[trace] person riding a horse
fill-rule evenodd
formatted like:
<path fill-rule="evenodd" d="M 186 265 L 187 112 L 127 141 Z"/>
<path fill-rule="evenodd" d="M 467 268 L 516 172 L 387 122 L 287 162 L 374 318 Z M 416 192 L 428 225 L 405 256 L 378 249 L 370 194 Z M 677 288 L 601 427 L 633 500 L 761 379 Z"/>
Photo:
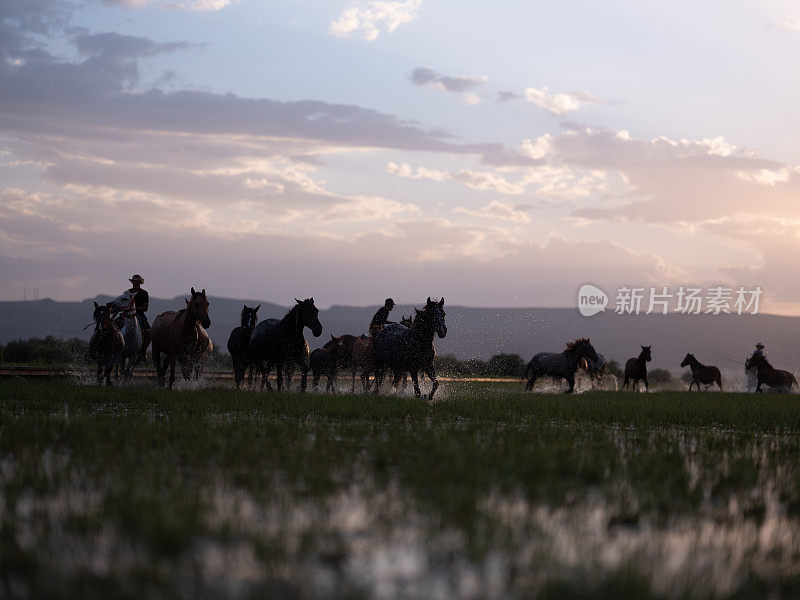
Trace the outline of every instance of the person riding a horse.
<path fill-rule="evenodd" d="M 143 357 L 151 341 L 151 327 L 146 315 L 149 305 L 149 293 L 140 286 L 144 283 L 143 277 L 138 274 L 134 274 L 129 280 L 133 286 L 124 293 L 132 295 L 137 319 L 142 333 L 142 340 L 137 361 Z"/>
<path fill-rule="evenodd" d="M 755 345 L 756 349 L 753 354 L 754 355 L 759 354 L 757 355 L 765 356 L 765 350 L 764 352 L 765 347 L 763 343 L 759 342 Z"/>
<path fill-rule="evenodd" d="M 383 307 L 377 310 L 370 323 L 369 330 L 370 335 L 373 337 L 382 330 L 385 325 L 394 323 L 388 320 L 389 313 L 393 308 L 395 304 L 392 298 L 387 298 Z"/>

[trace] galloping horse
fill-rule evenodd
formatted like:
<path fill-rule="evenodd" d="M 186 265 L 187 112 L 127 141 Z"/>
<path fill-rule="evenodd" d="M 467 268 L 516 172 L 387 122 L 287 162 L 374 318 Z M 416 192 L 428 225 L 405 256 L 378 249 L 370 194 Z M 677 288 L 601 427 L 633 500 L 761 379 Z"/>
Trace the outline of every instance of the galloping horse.
<path fill-rule="evenodd" d="M 680 366 L 682 367 L 689 366 L 692 373 L 692 379 L 689 386 L 689 392 L 695 384 L 700 392 L 700 383 L 709 386 L 715 383 L 719 386 L 720 391 L 722 391 L 721 376 L 720 370 L 714 366 L 704 365 L 697 360 L 693 354 L 687 353 Z"/>
<path fill-rule="evenodd" d="M 626 362 L 625 371 L 625 377 L 623 387 L 623 391 L 628 386 L 629 380 L 633 380 L 632 386 L 635 391 L 639 380 L 644 380 L 646 391 L 648 390 L 647 371 L 646 363 L 651 361 L 651 346 L 641 346 L 640 356 L 631 358 Z"/>
<path fill-rule="evenodd" d="M 310 365 L 313 376 L 313 387 L 316 388 L 322 376 L 326 376 L 327 380 L 326 387 L 326 392 L 335 391 L 334 381 L 338 375 L 338 371 L 340 364 L 340 355 L 342 348 L 341 339 L 331 335 L 331 340 L 325 344 L 322 348 L 315 349 L 310 355 Z"/>
<path fill-rule="evenodd" d="M 125 343 L 119 331 L 114 324 L 111 318 L 109 305 L 99 305 L 95 301 L 93 316 L 95 327 L 89 342 L 89 357 L 97 363 L 96 379 L 98 384 L 102 383 L 104 373 L 106 386 L 112 386 L 110 375 L 118 354 L 125 348 Z"/>
<path fill-rule="evenodd" d="M 205 289 L 197 293 L 192 286 L 191 291 L 191 300 L 186 299 L 186 308 L 176 311 L 167 311 L 158 315 L 152 324 L 152 345 L 153 359 L 157 373 L 159 386 L 164 387 L 167 364 L 170 368 L 169 388 L 172 388 L 175 378 L 175 370 L 176 360 L 180 365 L 184 380 L 189 381 L 197 356 L 198 348 L 202 348 L 203 334 L 207 335 L 201 328 L 207 328 L 211 325 L 208 313 L 209 304 Z M 161 362 L 161 353 L 165 353 L 165 361 Z"/>
<path fill-rule="evenodd" d="M 132 378 L 133 371 L 139 359 L 139 352 L 142 341 L 142 334 L 136 314 L 134 299 L 135 294 L 126 291 L 108 304 L 113 311 L 120 312 L 123 319 L 123 325 L 120 332 L 126 345 L 118 354 L 116 361 L 123 379 L 127 381 Z"/>
<path fill-rule="evenodd" d="M 525 374 L 528 380 L 524 389 L 531 390 L 537 378 L 547 376 L 557 379 L 566 379 L 569 386 L 565 393 L 573 393 L 575 383 L 575 374 L 581 361 L 585 358 L 597 362 L 598 356 L 588 338 L 580 338 L 568 343 L 566 349 L 560 353 L 539 353 L 533 356 L 526 367 Z"/>
<path fill-rule="evenodd" d="M 227 343 L 227 348 L 231 356 L 236 388 L 240 387 L 245 375 L 247 368 L 251 361 L 249 351 L 250 339 L 258 319 L 257 315 L 260 305 L 254 308 L 250 308 L 244 305 L 240 316 L 240 325 L 232 330 Z"/>
<path fill-rule="evenodd" d="M 428 297 L 425 308 L 421 311 L 415 309 L 416 314 L 411 328 L 401 324 L 391 324 L 383 328 L 374 338 L 372 353 L 375 375 L 375 394 L 379 394 L 379 389 L 388 367 L 392 368 L 395 374 L 409 372 L 413 381 L 415 394 L 421 396 L 417 373 L 421 370 L 432 380 L 432 388 L 428 398 L 432 399 L 438 386 L 433 360 L 435 353 L 433 343 L 435 334 L 440 338 L 446 337 L 447 329 L 445 323 L 444 298 L 435 303 Z"/>
<path fill-rule="evenodd" d="M 253 361 L 258 365 L 262 375 L 262 389 L 265 385 L 270 392 L 273 388 L 267 378 L 271 369 L 275 365 L 278 390 L 282 389 L 283 369 L 286 362 L 291 361 L 299 364 L 302 372 L 301 383 L 301 391 L 305 392 L 307 384 L 308 363 L 303 356 L 303 349 L 308 347 L 302 332 L 305 326 L 310 328 L 314 337 L 320 337 L 323 328 L 318 318 L 318 309 L 315 307 L 313 297 L 302 301 L 295 299 L 296 303 L 283 319 L 265 319 L 256 326 L 250 341 L 250 350 Z"/>
<path fill-rule="evenodd" d="M 774 390 L 787 391 L 791 391 L 792 386 L 797 386 L 797 382 L 793 374 L 787 371 L 774 368 L 762 354 L 754 354 L 745 362 L 745 368 L 748 369 L 755 367 L 758 373 L 758 383 L 755 392 L 763 392 L 761 384 L 765 384 Z"/>

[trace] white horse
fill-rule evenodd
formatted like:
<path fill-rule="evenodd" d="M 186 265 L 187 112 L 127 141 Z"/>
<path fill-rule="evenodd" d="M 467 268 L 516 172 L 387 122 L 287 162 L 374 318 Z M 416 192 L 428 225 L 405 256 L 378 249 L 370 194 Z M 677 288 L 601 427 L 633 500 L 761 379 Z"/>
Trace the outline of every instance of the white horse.
<path fill-rule="evenodd" d="M 121 332 L 125 345 L 118 355 L 116 361 L 123 379 L 130 380 L 134 370 L 142 341 L 142 334 L 136 314 L 134 299 L 135 294 L 127 291 L 109 303 L 115 312 L 119 312 L 123 317 L 124 322 Z"/>

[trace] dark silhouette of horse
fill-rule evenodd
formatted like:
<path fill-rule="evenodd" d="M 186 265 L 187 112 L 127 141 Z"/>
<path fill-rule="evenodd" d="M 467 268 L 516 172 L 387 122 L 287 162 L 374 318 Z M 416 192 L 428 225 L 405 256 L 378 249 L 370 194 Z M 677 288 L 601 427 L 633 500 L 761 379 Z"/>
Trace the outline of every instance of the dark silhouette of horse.
<path fill-rule="evenodd" d="M 320 337 L 323 328 L 318 318 L 318 309 L 315 307 L 313 297 L 302 301 L 295 299 L 296 303 L 283 319 L 266 319 L 258 323 L 251 337 L 250 348 L 252 359 L 258 364 L 262 377 L 261 387 L 266 386 L 269 391 L 273 389 L 267 378 L 271 369 L 275 366 L 278 391 L 282 389 L 284 365 L 291 360 L 299 365 L 302 371 L 301 391 L 305 392 L 307 384 L 308 362 L 304 359 L 303 352 L 307 346 L 303 333 L 304 327 L 309 327 L 315 337 Z"/>
<path fill-rule="evenodd" d="M 310 350 L 308 342 L 304 338 L 303 344 L 299 352 L 299 358 L 296 360 L 290 360 L 285 363 L 284 368 L 284 380 L 283 382 L 286 390 L 290 390 L 292 385 L 293 377 L 296 366 L 301 365 L 305 365 L 307 371 L 310 367 Z"/>
<path fill-rule="evenodd" d="M 180 364 L 184 380 L 189 381 L 200 349 L 204 348 L 204 335 L 207 340 L 207 334 L 200 329 L 210 327 L 210 319 L 208 313 L 209 303 L 204 289 L 198 293 L 191 287 L 191 300 L 186 299 L 186 307 L 178 311 L 167 311 L 158 315 L 152 324 L 152 347 L 153 359 L 157 374 L 159 386 L 164 388 L 167 364 L 170 368 L 169 388 L 174 384 L 176 361 Z M 165 353 L 165 359 L 162 364 L 161 353 Z"/>
<path fill-rule="evenodd" d="M 310 365 L 313 377 L 313 388 L 318 387 L 319 379 L 323 376 L 327 376 L 326 392 L 335 392 L 334 382 L 338 375 L 338 371 L 340 366 L 340 355 L 342 348 L 341 338 L 338 338 L 331 335 L 331 340 L 326 343 L 322 348 L 315 349 L 310 355 Z"/>
<path fill-rule="evenodd" d="M 745 368 L 749 369 L 754 366 L 757 370 L 758 384 L 755 391 L 756 393 L 763 392 L 761 384 L 765 384 L 775 391 L 791 391 L 792 386 L 797 386 L 797 382 L 793 374 L 785 370 L 775 369 L 762 354 L 754 354 L 745 362 Z"/>
<path fill-rule="evenodd" d="M 537 378 L 547 376 L 557 379 L 565 379 L 569 385 L 567 393 L 573 393 L 575 382 L 575 374 L 581 361 L 585 358 L 595 362 L 598 356 L 588 338 L 579 338 L 569 343 L 562 353 L 538 353 L 532 357 L 525 369 L 525 375 L 528 380 L 524 389 L 531 390 Z"/>
<path fill-rule="evenodd" d="M 651 360 L 651 346 L 641 346 L 641 351 L 639 356 L 630 358 L 626 363 L 624 384 L 622 389 L 625 390 L 629 383 L 629 379 L 633 381 L 632 387 L 635 392 L 639 380 L 644 380 L 646 391 L 649 387 L 647 379 L 647 370 L 646 363 Z"/>
<path fill-rule="evenodd" d="M 385 327 L 374 336 L 372 353 L 375 376 L 375 394 L 379 393 L 380 386 L 385 375 L 387 368 L 391 368 L 395 374 L 408 372 L 411 376 L 416 396 L 421 396 L 418 379 L 418 374 L 421 369 L 432 380 L 432 388 L 428 398 L 432 399 L 438 386 L 433 360 L 435 356 L 433 343 L 434 335 L 444 339 L 448 330 L 445 323 L 444 298 L 437 302 L 428 297 L 425 308 L 421 311 L 415 309 L 416 314 L 411 328 L 401 324 L 392 324 Z"/>
<path fill-rule="evenodd" d="M 110 307 L 106 305 L 100 305 L 95 301 L 93 315 L 95 327 L 89 342 L 89 357 L 97 363 L 96 379 L 98 384 L 102 384 L 104 374 L 106 386 L 112 386 L 110 375 L 117 358 L 124 348 L 124 341 L 121 334 L 111 319 Z"/>
<path fill-rule="evenodd" d="M 240 388 L 245 376 L 245 372 L 251 363 L 251 359 L 249 349 L 251 336 L 258 321 L 257 313 L 261 305 L 251 308 L 244 305 L 240 315 L 240 325 L 232 330 L 227 341 L 227 349 L 231 356 L 236 388 Z"/>
<path fill-rule="evenodd" d="M 717 367 L 713 366 L 704 365 L 697 360 L 693 354 L 687 353 L 680 366 L 682 367 L 689 366 L 692 373 L 692 379 L 689 386 L 689 392 L 695 384 L 700 392 L 700 383 L 709 386 L 715 383 L 719 386 L 720 391 L 722 390 L 721 377 L 720 371 Z"/>

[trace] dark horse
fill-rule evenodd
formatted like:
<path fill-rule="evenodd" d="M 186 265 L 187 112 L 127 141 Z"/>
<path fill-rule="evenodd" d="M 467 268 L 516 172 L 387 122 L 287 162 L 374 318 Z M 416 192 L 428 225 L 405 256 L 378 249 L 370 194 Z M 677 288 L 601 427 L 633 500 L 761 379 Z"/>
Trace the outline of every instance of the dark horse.
<path fill-rule="evenodd" d="M 583 358 L 593 362 L 598 360 L 598 356 L 588 338 L 580 338 L 568 343 L 566 349 L 560 353 L 539 353 L 533 356 L 526 367 L 525 374 L 528 380 L 524 389 L 531 390 L 537 378 L 547 376 L 557 379 L 566 379 L 569 385 L 567 393 L 573 393 L 575 382 L 575 374 Z"/>
<path fill-rule="evenodd" d="M 99 305 L 95 301 L 93 316 L 95 324 L 95 328 L 89 342 L 89 357 L 97 363 L 97 369 L 96 376 L 98 385 L 102 383 L 104 374 L 107 387 L 112 385 L 110 375 L 118 355 L 124 348 L 124 341 L 121 334 L 111 319 L 110 309 L 109 305 Z"/>
<path fill-rule="evenodd" d="M 334 382 L 338 375 L 339 367 L 341 363 L 340 357 L 342 350 L 342 339 L 331 335 L 331 340 L 326 343 L 322 348 L 315 349 L 310 355 L 310 366 L 313 376 L 313 387 L 318 387 L 319 379 L 323 376 L 327 377 L 326 392 L 335 391 Z"/>
<path fill-rule="evenodd" d="M 692 379 L 689 386 L 689 392 L 695 384 L 700 392 L 700 383 L 709 386 L 715 383 L 719 386 L 720 391 L 722 390 L 721 377 L 720 371 L 717 367 L 713 366 L 704 365 L 697 360 L 693 354 L 688 353 L 683 360 L 680 366 L 682 367 L 689 366 L 692 373 Z"/>
<path fill-rule="evenodd" d="M 249 349 L 251 336 L 255 328 L 258 318 L 257 313 L 260 307 L 250 308 L 244 305 L 240 316 L 240 325 L 232 330 L 227 343 L 227 348 L 231 356 L 236 388 L 240 387 L 245 375 L 247 368 L 250 363 L 250 356 Z"/>
<path fill-rule="evenodd" d="M 211 326 L 208 311 L 209 303 L 204 289 L 198 293 L 191 287 L 191 300 L 185 299 L 186 307 L 178 311 L 167 311 L 158 315 L 152 324 L 152 347 L 153 359 L 157 374 L 159 386 L 164 388 L 167 365 L 170 367 L 169 387 L 171 388 L 175 379 L 175 364 L 179 362 L 184 380 L 189 381 L 198 355 L 198 348 L 208 348 L 208 335 L 200 329 Z M 162 352 L 166 355 L 162 364 L 161 356 Z"/>
<path fill-rule="evenodd" d="M 307 384 L 308 363 L 303 355 L 303 351 L 307 346 L 303 333 L 304 327 L 308 327 L 315 337 L 320 337 L 323 328 L 318 318 L 318 311 L 312 298 L 301 301 L 296 299 L 296 303 L 283 319 L 266 319 L 258 323 L 251 337 L 250 348 L 252 360 L 259 365 L 262 377 L 261 387 L 266 386 L 269 391 L 273 389 L 267 378 L 271 369 L 275 366 L 278 391 L 282 389 L 284 365 L 290 361 L 299 364 L 302 372 L 301 391 L 305 392 Z"/>
<path fill-rule="evenodd" d="M 416 396 L 421 395 L 418 379 L 418 374 L 421 369 L 432 380 L 432 387 L 428 398 L 432 399 L 438 386 L 434 365 L 435 350 L 433 345 L 434 334 L 443 339 L 448 331 L 445 324 L 444 297 L 438 303 L 428 298 L 425 308 L 421 311 L 415 309 L 416 314 L 411 328 L 398 323 L 388 325 L 375 335 L 372 355 L 375 375 L 375 394 L 379 393 L 379 389 L 388 368 L 392 368 L 395 374 L 408 372 L 411 376 Z"/>
<path fill-rule="evenodd" d="M 651 361 L 651 346 L 641 346 L 640 356 L 631 358 L 626 362 L 625 371 L 625 377 L 623 387 L 623 391 L 629 385 L 629 379 L 633 381 L 632 387 L 635 391 L 639 380 L 644 380 L 646 392 L 648 390 L 647 371 L 646 363 Z"/>
<path fill-rule="evenodd" d="M 748 369 L 755 367 L 757 371 L 758 384 L 755 391 L 757 392 L 764 392 L 761 388 L 763 383 L 775 390 L 786 391 L 791 391 L 792 386 L 797 386 L 797 382 L 793 374 L 787 371 L 773 368 L 764 355 L 758 354 L 754 354 L 745 362 L 745 368 Z"/>

